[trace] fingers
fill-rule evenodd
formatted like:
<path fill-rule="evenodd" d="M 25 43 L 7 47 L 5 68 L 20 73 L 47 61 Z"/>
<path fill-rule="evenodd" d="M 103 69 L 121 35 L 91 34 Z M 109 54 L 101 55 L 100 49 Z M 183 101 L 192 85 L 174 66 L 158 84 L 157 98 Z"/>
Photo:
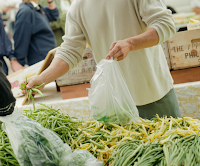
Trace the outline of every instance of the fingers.
<path fill-rule="evenodd" d="M 33 78 L 36 76 L 32 76 L 34 77 L 29 78 L 28 79 L 21 82 L 19 86 L 22 90 L 22 93 L 25 94 L 26 93 L 25 89 L 27 88 L 28 89 L 32 88 L 35 83 L 35 78 Z"/>
<path fill-rule="evenodd" d="M 109 53 L 106 57 L 107 60 L 113 57 L 114 60 L 114 57 L 113 56 L 120 50 L 120 46 L 116 45 L 114 47 Z M 115 57 L 116 57 L 116 56 L 115 55 Z"/>
<path fill-rule="evenodd" d="M 120 61 L 124 59 L 124 55 L 120 55 L 122 56 L 117 57 L 117 61 Z"/>
<path fill-rule="evenodd" d="M 34 86 L 36 86 L 40 84 L 37 80 L 38 80 L 38 76 L 33 76 L 27 80 L 27 83 L 26 88 L 29 89 L 33 87 Z"/>
<path fill-rule="evenodd" d="M 109 50 L 111 51 L 113 49 L 117 42 L 116 42 L 112 43 L 112 44 Z"/>
<path fill-rule="evenodd" d="M 35 84 L 35 83 L 34 79 L 28 79 L 27 82 L 26 88 L 28 89 L 32 88 Z"/>
<path fill-rule="evenodd" d="M 22 90 L 22 92 L 21 90 L 22 94 L 26 94 L 26 90 Z"/>
<path fill-rule="evenodd" d="M 121 49 L 119 50 L 118 51 L 113 57 L 113 60 L 118 59 L 119 56 L 123 56 L 123 53 Z"/>
<path fill-rule="evenodd" d="M 37 88 L 38 90 L 42 91 L 42 89 L 45 87 L 45 85 L 42 86 L 40 88 Z M 26 90 L 23 90 L 21 91 L 22 94 L 26 94 L 27 93 Z M 33 91 L 32 94 L 36 94 L 37 92 Z M 27 88 L 27 89 L 30 89 L 30 88 Z M 33 88 L 31 87 L 31 88 Z"/>

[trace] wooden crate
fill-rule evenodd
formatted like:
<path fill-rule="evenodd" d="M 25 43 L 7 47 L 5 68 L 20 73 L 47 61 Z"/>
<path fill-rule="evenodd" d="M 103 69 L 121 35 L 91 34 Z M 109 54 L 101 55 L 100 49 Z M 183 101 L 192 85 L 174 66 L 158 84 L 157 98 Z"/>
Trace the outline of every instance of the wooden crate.
<path fill-rule="evenodd" d="M 60 87 L 60 88 L 62 99 L 68 99 L 73 98 L 84 97 L 88 96 L 88 90 L 85 88 L 90 88 L 90 83 L 85 83 L 87 84 L 71 85 Z"/>
<path fill-rule="evenodd" d="M 183 69 L 187 68 L 196 67 L 200 66 L 200 29 L 198 30 L 193 30 L 189 31 L 177 32 L 175 36 L 168 40 L 168 45 L 170 56 L 171 65 L 173 70 Z"/>
<path fill-rule="evenodd" d="M 170 71 L 171 69 L 171 64 L 169 51 L 168 46 L 168 42 L 166 41 L 161 44 L 161 45 L 163 49 L 167 62 L 169 69 Z"/>
<path fill-rule="evenodd" d="M 58 86 L 60 87 L 68 85 L 72 85 L 85 83 L 90 82 L 90 81 L 96 70 L 96 62 L 95 62 L 93 54 L 90 48 L 88 46 L 86 49 L 85 55 L 83 56 L 83 60 L 79 63 L 77 67 L 71 70 L 67 73 L 64 75 L 60 77 L 56 80 Z"/>
<path fill-rule="evenodd" d="M 183 69 L 179 70 L 175 70 L 171 71 L 171 74 L 174 81 L 174 84 L 178 84 L 182 83 L 191 82 L 200 81 L 200 67 L 194 67 L 196 68 Z"/>

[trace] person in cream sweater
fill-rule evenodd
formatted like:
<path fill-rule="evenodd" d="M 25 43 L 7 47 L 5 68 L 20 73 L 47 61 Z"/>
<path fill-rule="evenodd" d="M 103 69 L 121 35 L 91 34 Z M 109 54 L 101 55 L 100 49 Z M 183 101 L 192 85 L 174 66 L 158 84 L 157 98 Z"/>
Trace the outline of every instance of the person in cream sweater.
<path fill-rule="evenodd" d="M 86 46 L 87 41 L 88 42 L 95 56 L 95 59 L 97 63 L 101 61 L 101 59 L 109 59 L 112 57 L 118 61 L 127 83 L 129 90 L 142 118 L 152 118 L 157 114 L 160 116 L 166 115 L 176 117 L 181 117 L 178 102 L 173 87 L 173 80 L 170 74 L 163 50 L 160 44 L 172 37 L 175 33 L 175 27 L 173 18 L 170 10 L 167 10 L 162 0 L 78 0 L 74 0 L 67 14 L 65 35 L 63 37 L 63 42 L 56 52 L 55 57 L 50 66 L 38 76 L 36 76 L 28 80 L 27 88 L 44 83 L 48 83 L 63 75 L 70 70 L 77 66 L 82 59 Z"/>

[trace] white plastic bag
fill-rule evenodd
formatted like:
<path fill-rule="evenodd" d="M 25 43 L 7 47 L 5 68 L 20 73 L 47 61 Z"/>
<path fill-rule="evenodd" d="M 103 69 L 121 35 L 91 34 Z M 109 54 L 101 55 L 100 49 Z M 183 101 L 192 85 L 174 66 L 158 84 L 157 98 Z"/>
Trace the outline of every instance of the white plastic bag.
<path fill-rule="evenodd" d="M 55 133 L 50 130 L 45 128 L 41 125 L 35 121 L 15 111 L 12 115 L 9 115 L 4 117 L 0 117 L 0 121 L 4 122 L 2 125 L 2 129 L 6 132 L 8 136 L 13 150 L 20 165 L 21 166 L 55 166 L 59 166 L 60 163 L 64 157 L 72 153 L 71 149 L 68 145 L 63 143 L 63 142 Z"/>
<path fill-rule="evenodd" d="M 102 59 L 97 65 L 97 70 L 92 78 L 90 82 L 91 84 L 91 89 L 90 87 L 89 92 L 88 96 L 90 108 L 94 118 L 99 121 L 106 123 L 104 124 L 112 123 L 116 123 L 124 125 L 124 124 L 128 124 L 132 122 L 136 123 L 140 121 L 138 111 L 136 106 L 129 91 L 126 83 L 124 78 L 123 77 L 122 73 L 117 61 L 113 60 L 108 60 Z"/>
<path fill-rule="evenodd" d="M 71 154 L 66 156 L 65 160 L 63 160 L 63 164 L 60 166 L 103 166 L 103 161 L 101 161 L 94 157 L 89 151 L 82 149 L 78 150 L 77 150 L 72 153 Z"/>

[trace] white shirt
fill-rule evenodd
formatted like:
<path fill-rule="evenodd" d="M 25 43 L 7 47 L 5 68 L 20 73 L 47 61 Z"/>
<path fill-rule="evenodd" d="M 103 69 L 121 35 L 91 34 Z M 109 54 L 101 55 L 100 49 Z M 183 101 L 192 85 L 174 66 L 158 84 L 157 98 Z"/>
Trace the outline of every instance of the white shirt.
<path fill-rule="evenodd" d="M 199 7 L 200 9 L 200 0 L 191 0 L 191 6 L 192 8 Z"/>
<path fill-rule="evenodd" d="M 173 87 L 173 82 L 165 57 L 164 53 L 160 44 L 167 40 L 175 34 L 175 27 L 172 15 L 170 10 L 167 10 L 162 0 L 74 0 L 67 14 L 66 25 L 66 33 L 63 39 L 64 41 L 58 49 L 55 56 L 56 58 L 60 58 L 68 63 L 70 69 L 74 68 L 82 60 L 82 56 L 84 53 L 87 41 L 92 49 L 97 63 L 102 59 L 105 59 L 111 45 L 114 41 L 121 40 L 138 35 L 144 32 L 149 28 L 155 28 L 159 36 L 159 45 L 153 47 L 132 51 L 128 55 L 125 59 L 119 62 L 119 64 L 123 73 L 131 94 L 136 105 L 145 105 L 157 101 L 166 95 Z"/>

